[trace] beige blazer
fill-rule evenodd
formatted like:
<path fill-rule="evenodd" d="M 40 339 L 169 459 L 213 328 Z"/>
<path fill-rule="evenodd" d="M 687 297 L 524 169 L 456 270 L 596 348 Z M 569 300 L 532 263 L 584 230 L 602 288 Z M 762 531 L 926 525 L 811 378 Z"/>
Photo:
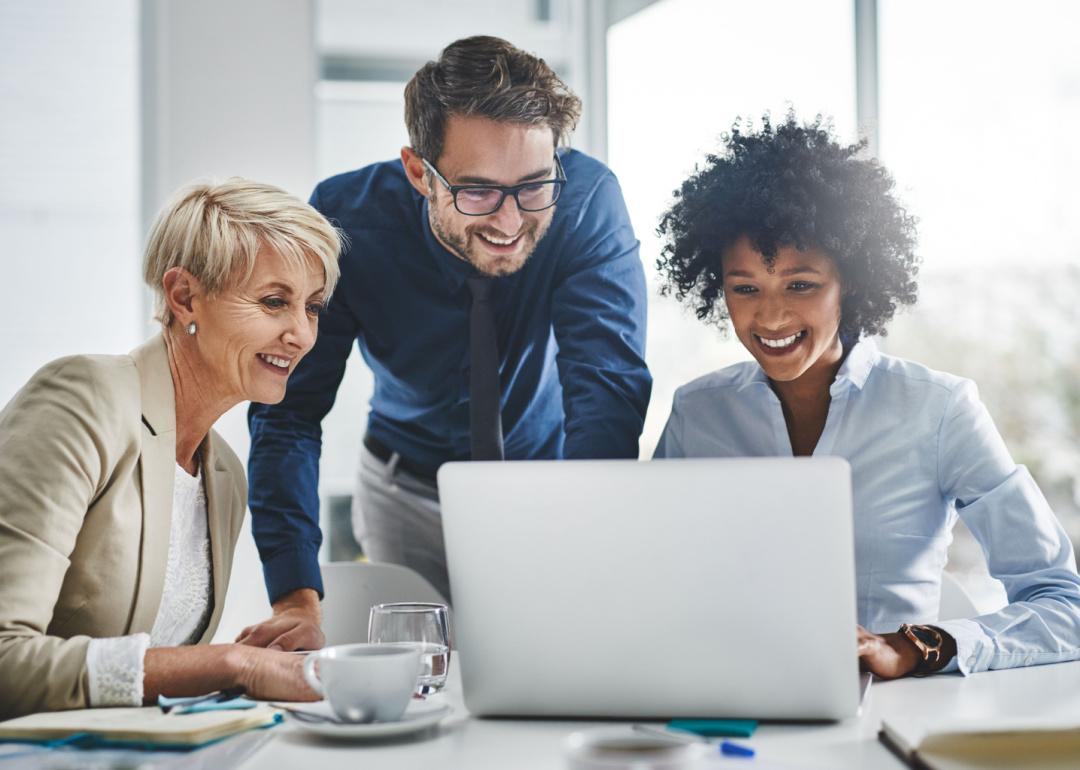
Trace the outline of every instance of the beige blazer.
<path fill-rule="evenodd" d="M 78 356 L 56 360 L 37 372 L 0 413 L 0 720 L 37 711 L 88 707 L 87 647 L 91 637 L 112 637 L 151 631 L 162 598 L 169 542 L 175 463 L 175 416 L 174 393 L 164 340 L 159 335 L 126 356 Z M 233 553 L 246 507 L 246 483 L 241 462 L 213 430 L 202 446 L 213 576 L 213 613 L 201 641 L 208 644 L 218 624 L 229 579 Z"/>

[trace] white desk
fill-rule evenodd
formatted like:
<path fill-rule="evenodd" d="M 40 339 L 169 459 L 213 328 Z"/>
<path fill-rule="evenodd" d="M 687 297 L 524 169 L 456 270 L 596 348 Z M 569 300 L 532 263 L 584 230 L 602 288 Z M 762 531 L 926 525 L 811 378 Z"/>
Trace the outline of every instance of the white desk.
<path fill-rule="evenodd" d="M 747 770 L 781 768 L 852 768 L 896 770 L 905 766 L 878 741 L 877 734 L 883 717 L 920 714 L 928 712 L 990 716 L 1043 714 L 1060 716 L 1073 713 L 1080 719 L 1080 662 L 975 674 L 968 678 L 952 675 L 874 683 L 861 717 L 840 723 L 820 725 L 762 725 L 747 743 L 757 750 L 757 759 L 716 761 L 717 768 L 743 767 Z M 275 736 L 241 766 L 247 770 L 257 768 L 301 768 L 305 770 L 422 770 L 428 768 L 443 770 L 558 770 L 564 767 L 563 742 L 571 732 L 599 725 L 589 722 L 475 719 L 467 715 L 460 694 L 456 667 L 452 664 L 450 684 L 444 696 L 456 711 L 434 731 L 394 743 L 332 743 L 310 736 L 289 724 L 274 728 Z"/>

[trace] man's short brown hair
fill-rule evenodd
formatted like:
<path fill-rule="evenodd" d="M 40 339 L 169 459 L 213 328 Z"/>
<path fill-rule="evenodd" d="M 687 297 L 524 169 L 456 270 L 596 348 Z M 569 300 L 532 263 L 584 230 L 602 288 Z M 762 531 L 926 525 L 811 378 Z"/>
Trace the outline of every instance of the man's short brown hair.
<path fill-rule="evenodd" d="M 405 118 L 412 148 L 416 153 L 432 162 L 437 162 L 443 149 L 446 123 L 450 115 L 479 116 L 501 121 L 550 126 L 556 146 L 568 140 L 580 117 L 581 101 L 542 59 L 517 48 L 505 40 L 488 36 L 474 36 L 453 42 L 442 51 L 438 60 L 429 62 L 414 75 L 405 88 Z"/>

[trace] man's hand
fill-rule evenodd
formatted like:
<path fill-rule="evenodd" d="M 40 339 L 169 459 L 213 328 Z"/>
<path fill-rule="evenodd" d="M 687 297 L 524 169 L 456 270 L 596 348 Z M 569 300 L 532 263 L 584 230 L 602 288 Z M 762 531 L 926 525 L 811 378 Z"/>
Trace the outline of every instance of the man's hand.
<path fill-rule="evenodd" d="M 857 648 L 861 670 L 871 672 L 876 677 L 883 679 L 893 679 L 905 676 L 913 672 L 921 661 L 922 656 L 918 648 L 903 634 L 896 632 L 880 635 L 874 634 L 857 625 Z"/>
<path fill-rule="evenodd" d="M 284 595 L 273 604 L 273 614 L 270 619 L 242 630 L 235 642 L 246 645 L 288 651 L 321 649 L 326 641 L 321 628 L 321 609 L 317 592 L 308 588 L 302 588 Z"/>

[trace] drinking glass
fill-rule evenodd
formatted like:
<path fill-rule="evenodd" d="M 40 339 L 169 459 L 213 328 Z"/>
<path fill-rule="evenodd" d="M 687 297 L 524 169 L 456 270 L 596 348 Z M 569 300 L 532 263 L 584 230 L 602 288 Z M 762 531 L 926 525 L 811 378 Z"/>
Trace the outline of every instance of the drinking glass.
<path fill-rule="evenodd" d="M 369 619 L 368 641 L 372 643 L 413 643 L 420 647 L 422 664 L 416 692 L 422 695 L 437 692 L 445 686 L 450 656 L 450 638 L 447 605 L 434 603 L 398 602 L 376 604 L 371 609 Z"/>

